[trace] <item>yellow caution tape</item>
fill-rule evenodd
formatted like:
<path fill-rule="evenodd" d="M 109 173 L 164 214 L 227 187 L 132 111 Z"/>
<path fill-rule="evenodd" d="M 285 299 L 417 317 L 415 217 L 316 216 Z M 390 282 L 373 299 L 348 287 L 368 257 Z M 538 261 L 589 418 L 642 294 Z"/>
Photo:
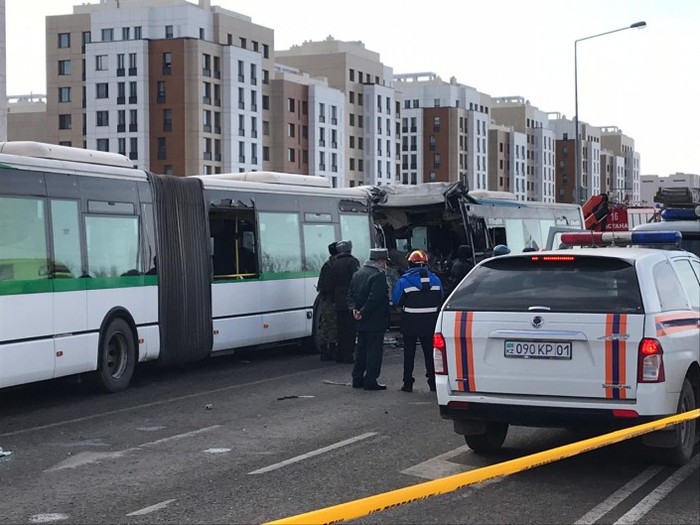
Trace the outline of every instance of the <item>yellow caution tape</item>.
<path fill-rule="evenodd" d="M 348 502 L 269 522 L 264 525 L 291 524 L 330 524 L 384 511 L 400 506 L 444 494 L 491 479 L 523 471 L 642 435 L 654 431 L 660 430 L 679 423 L 700 417 L 700 408 L 691 411 L 602 435 L 500 463 L 426 482 Z"/>

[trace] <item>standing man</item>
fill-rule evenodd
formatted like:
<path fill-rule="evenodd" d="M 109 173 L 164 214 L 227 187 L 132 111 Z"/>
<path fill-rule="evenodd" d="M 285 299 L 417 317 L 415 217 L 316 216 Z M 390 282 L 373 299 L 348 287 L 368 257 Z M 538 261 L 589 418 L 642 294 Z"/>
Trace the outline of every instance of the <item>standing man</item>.
<path fill-rule="evenodd" d="M 427 268 L 428 258 L 426 253 L 420 250 L 415 250 L 408 256 L 409 268 L 398 281 L 393 289 L 392 302 L 402 310 L 400 327 L 403 337 L 404 355 L 403 386 L 400 391 L 407 392 L 412 392 L 414 380 L 413 373 L 416 348 L 416 344 L 419 339 L 424 358 L 427 381 L 431 392 L 435 390 L 435 373 L 433 357 L 433 338 L 435 326 L 443 296 L 443 288 L 440 279 Z"/>
<path fill-rule="evenodd" d="M 328 245 L 329 254 L 329 258 L 323 265 L 320 272 L 317 286 L 317 290 L 319 294 L 319 324 L 318 324 L 320 347 L 320 357 L 321 361 L 329 361 L 337 358 L 337 329 L 336 312 L 333 293 L 334 292 L 331 280 L 331 274 L 332 268 L 336 261 L 337 251 L 337 243 L 334 242 Z"/>
<path fill-rule="evenodd" d="M 383 352 L 384 334 L 387 328 L 389 320 L 389 307 L 388 286 L 386 280 L 385 271 L 388 258 L 388 253 L 386 249 L 370 249 L 369 258 L 357 272 L 353 275 L 347 295 L 347 305 L 357 323 L 358 340 L 354 367 L 352 373 L 352 388 L 363 388 L 367 390 L 386 390 L 386 386 L 378 383 L 377 379 L 380 375 Z"/>
<path fill-rule="evenodd" d="M 343 363 L 353 363 L 353 356 L 355 351 L 356 323 L 346 301 L 346 297 L 351 279 L 360 266 L 359 260 L 352 255 L 352 243 L 348 240 L 341 240 L 336 243 L 336 249 L 337 253 L 335 261 L 330 270 L 330 278 L 331 294 L 334 303 L 337 331 L 337 352 L 335 356 L 336 361 Z"/>
<path fill-rule="evenodd" d="M 471 245 L 460 245 L 457 250 L 457 258 L 453 261 L 450 274 L 454 286 L 455 288 L 474 266 L 473 262 Z"/>

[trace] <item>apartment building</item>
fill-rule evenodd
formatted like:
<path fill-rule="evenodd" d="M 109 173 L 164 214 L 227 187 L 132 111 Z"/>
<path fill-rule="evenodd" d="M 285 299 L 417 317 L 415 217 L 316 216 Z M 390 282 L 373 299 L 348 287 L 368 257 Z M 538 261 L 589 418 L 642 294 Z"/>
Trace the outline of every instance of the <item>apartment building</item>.
<path fill-rule="evenodd" d="M 556 197 L 555 192 L 556 183 L 555 178 L 555 146 L 556 134 L 549 126 L 548 114 L 540 110 L 522 97 L 492 97 L 492 109 L 491 113 L 494 123 L 512 127 L 515 132 L 525 134 L 526 138 L 525 151 L 525 174 L 516 173 L 516 192 L 524 191 L 525 200 L 534 200 L 546 202 L 554 202 Z M 525 175 L 525 186 L 524 190 L 517 190 L 517 180 L 520 175 Z M 516 149 L 516 154 L 522 153 Z"/>
<path fill-rule="evenodd" d="M 437 181 L 453 181 L 462 180 L 467 183 L 470 189 L 488 189 L 488 133 L 491 98 L 470 86 L 458 83 L 453 76 L 447 83 L 432 71 L 394 75 L 394 85 L 402 101 L 401 112 L 401 183 L 408 184 Z"/>
<path fill-rule="evenodd" d="M 31 141 L 48 142 L 46 135 L 47 130 L 46 125 L 46 96 L 43 94 L 31 94 L 27 95 L 16 95 L 8 98 L 7 120 L 8 128 L 7 140 L 14 141 Z"/>
<path fill-rule="evenodd" d="M 605 126 L 600 128 L 601 132 L 601 147 L 610 151 L 615 155 L 624 158 L 624 175 L 623 179 L 619 180 L 619 186 L 615 187 L 619 200 L 634 203 L 639 203 L 641 199 L 640 174 L 640 154 L 634 150 L 634 139 L 624 134 L 621 129 L 615 126 Z"/>
<path fill-rule="evenodd" d="M 345 143 L 344 95 L 341 91 L 329 87 L 325 78 L 317 78 L 291 67 L 277 64 L 270 86 L 270 105 L 269 146 L 265 146 L 264 155 L 273 171 L 321 176 L 328 178 L 334 187 L 342 187 L 346 185 L 344 166 Z"/>
<path fill-rule="evenodd" d="M 265 137 L 260 132 L 269 120 L 269 112 L 263 108 L 264 97 L 268 97 L 269 81 L 274 61 L 274 34 L 272 30 L 252 23 L 249 17 L 211 5 L 208 0 L 195 4 L 180 0 L 121 0 L 74 6 L 73 14 L 47 17 L 47 113 L 49 142 L 121 153 L 129 156 L 138 167 L 161 173 L 183 175 L 266 169 L 262 154 Z"/>
<path fill-rule="evenodd" d="M 307 41 L 288 50 L 276 50 L 275 56 L 278 63 L 298 69 L 317 77 L 326 77 L 329 86 L 343 93 L 345 102 L 340 111 L 344 114 L 344 166 L 337 165 L 345 174 L 346 185 L 351 186 L 363 184 L 388 185 L 397 183 L 396 140 L 396 125 L 397 119 L 394 88 L 392 82 L 392 69 L 381 63 L 379 54 L 366 49 L 362 42 L 347 42 L 336 40 L 329 36 L 325 41 Z"/>

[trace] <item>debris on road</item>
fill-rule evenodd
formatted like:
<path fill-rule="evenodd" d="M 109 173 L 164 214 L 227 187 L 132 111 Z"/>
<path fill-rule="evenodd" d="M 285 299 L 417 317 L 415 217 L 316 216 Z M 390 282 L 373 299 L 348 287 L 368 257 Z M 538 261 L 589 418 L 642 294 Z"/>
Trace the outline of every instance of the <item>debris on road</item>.
<path fill-rule="evenodd" d="M 213 405 L 211 404 L 206 404 L 205 407 L 206 410 L 211 410 L 213 409 Z"/>
<path fill-rule="evenodd" d="M 351 386 L 351 383 L 347 382 L 337 382 L 329 380 L 324 379 L 323 381 L 322 379 L 322 383 L 327 384 L 345 386 Z"/>
<path fill-rule="evenodd" d="M 310 395 L 288 395 L 290 396 L 286 396 L 278 397 L 277 400 L 297 399 L 298 398 L 313 398 L 316 396 Z"/>
<path fill-rule="evenodd" d="M 7 450 L 3 450 L 2 446 L 1 448 L 0 446 L 0 458 L 9 456 L 10 454 L 11 456 L 11 451 Z"/>

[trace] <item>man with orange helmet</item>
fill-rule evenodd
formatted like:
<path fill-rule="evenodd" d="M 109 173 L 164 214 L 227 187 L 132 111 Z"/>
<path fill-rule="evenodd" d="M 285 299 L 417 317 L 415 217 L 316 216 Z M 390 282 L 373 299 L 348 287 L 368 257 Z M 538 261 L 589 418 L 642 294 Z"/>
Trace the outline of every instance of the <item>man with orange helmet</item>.
<path fill-rule="evenodd" d="M 428 256 L 423 250 L 415 250 L 408 255 L 409 268 L 397 282 L 393 290 L 392 303 L 402 310 L 400 327 L 403 337 L 404 355 L 403 386 L 400 391 L 412 392 L 414 380 L 413 375 L 416 345 L 419 339 L 424 357 L 427 381 L 431 391 L 435 391 L 435 375 L 433 356 L 433 337 L 435 325 L 444 293 L 442 284 L 439 278 L 428 269 Z"/>

